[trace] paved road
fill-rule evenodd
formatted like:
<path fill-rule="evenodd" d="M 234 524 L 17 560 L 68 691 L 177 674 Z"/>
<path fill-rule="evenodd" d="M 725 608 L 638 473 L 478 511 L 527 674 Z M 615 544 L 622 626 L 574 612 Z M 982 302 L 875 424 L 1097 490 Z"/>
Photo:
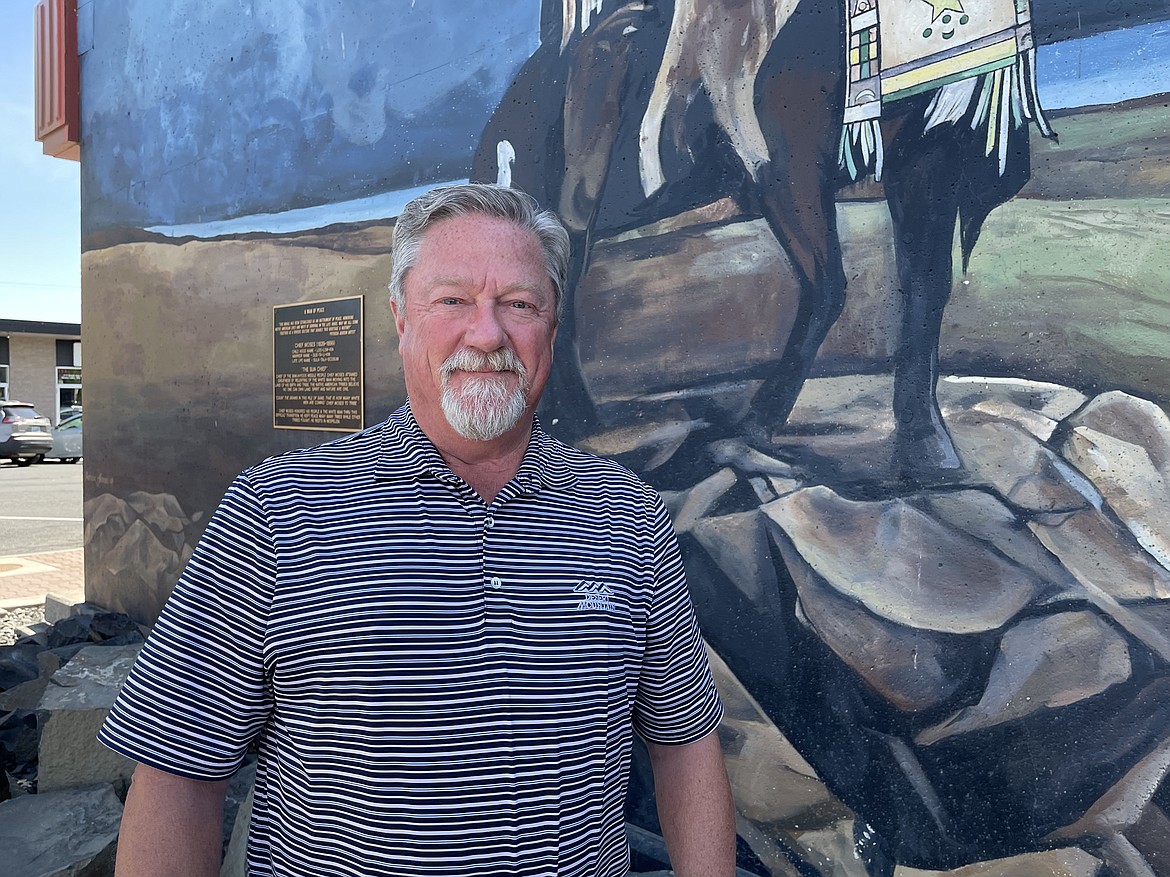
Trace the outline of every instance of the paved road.
<path fill-rule="evenodd" d="M 70 465 L 57 462 L 47 462 L 21 468 L 5 460 L 0 466 L 0 557 L 31 554 L 81 548 L 83 544 L 82 503 L 82 477 L 84 463 Z"/>

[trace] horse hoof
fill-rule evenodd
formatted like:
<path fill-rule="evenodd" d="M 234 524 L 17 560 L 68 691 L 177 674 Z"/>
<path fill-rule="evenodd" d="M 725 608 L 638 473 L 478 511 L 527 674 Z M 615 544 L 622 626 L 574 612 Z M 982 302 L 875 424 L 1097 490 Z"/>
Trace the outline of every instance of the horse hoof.
<path fill-rule="evenodd" d="M 765 418 L 755 411 L 751 411 L 735 425 L 735 430 L 748 445 L 758 450 L 774 451 L 774 438 L 776 430 Z"/>
<path fill-rule="evenodd" d="M 965 474 L 963 463 L 949 435 L 944 428 L 930 434 L 913 438 L 895 436 L 895 463 L 898 474 L 904 482 L 922 486 L 954 484 L 962 480 Z"/>

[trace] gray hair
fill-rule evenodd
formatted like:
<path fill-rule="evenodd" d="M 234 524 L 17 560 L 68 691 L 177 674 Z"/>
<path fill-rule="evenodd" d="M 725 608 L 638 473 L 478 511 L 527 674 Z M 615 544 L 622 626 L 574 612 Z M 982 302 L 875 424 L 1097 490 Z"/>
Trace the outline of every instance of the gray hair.
<path fill-rule="evenodd" d="M 393 262 L 389 286 L 390 295 L 400 312 L 405 308 L 405 274 L 416 261 L 426 230 L 444 219 L 473 214 L 509 220 L 521 228 L 533 232 L 539 241 L 548 275 L 553 284 L 558 322 L 562 313 L 570 250 L 569 235 L 556 215 L 541 208 L 531 196 L 519 190 L 492 184 L 469 183 L 435 188 L 407 203 L 398 218 L 395 226 L 391 253 Z"/>

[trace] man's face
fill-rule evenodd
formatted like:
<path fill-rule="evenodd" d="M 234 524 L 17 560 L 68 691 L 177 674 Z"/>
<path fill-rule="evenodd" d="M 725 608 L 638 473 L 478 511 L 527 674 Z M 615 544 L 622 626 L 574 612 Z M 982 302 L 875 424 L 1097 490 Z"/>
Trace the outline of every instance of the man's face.
<path fill-rule="evenodd" d="M 535 408 L 548 378 L 556 329 L 555 295 L 536 236 L 507 220 L 473 214 L 443 220 L 427 229 L 415 262 L 405 275 L 405 309 L 394 308 L 407 389 L 416 418 L 427 432 L 452 430 L 464 438 L 487 441 L 507 433 Z"/>

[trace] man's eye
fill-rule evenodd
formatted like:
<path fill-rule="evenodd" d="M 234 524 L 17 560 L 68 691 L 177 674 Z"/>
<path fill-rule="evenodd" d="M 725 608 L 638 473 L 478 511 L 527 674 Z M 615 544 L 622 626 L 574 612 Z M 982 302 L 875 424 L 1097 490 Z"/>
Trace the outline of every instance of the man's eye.
<path fill-rule="evenodd" d="M 455 305 L 459 303 L 458 299 L 454 297 L 446 297 L 442 299 L 441 298 L 440 303 L 447 305 Z"/>
<path fill-rule="evenodd" d="M 511 303 L 511 307 L 519 309 L 529 309 L 533 306 L 529 303 L 524 301 L 515 301 Z"/>

